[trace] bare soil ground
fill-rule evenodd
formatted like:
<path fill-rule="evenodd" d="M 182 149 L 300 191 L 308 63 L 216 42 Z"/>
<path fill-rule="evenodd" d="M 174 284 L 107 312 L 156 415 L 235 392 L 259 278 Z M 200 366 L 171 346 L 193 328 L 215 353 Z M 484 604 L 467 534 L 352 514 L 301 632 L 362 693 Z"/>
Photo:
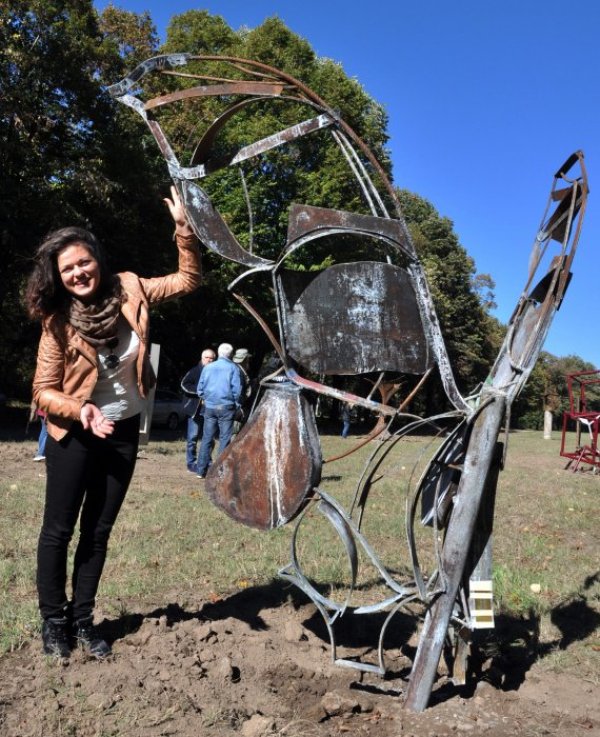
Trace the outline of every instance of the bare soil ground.
<path fill-rule="evenodd" d="M 68 662 L 57 663 L 43 656 L 37 638 L 16 651 L 0 657 L 0 734 L 4 737 L 132 737 L 241 735 L 248 737 L 271 735 L 330 737 L 336 735 L 392 737 L 466 734 L 505 737 L 516 735 L 600 735 L 600 704 L 598 684 L 572 673 L 555 674 L 542 666 L 528 640 L 526 622 L 521 647 L 502 647 L 502 618 L 495 650 L 481 664 L 479 677 L 463 689 L 453 687 L 442 671 L 427 711 L 417 715 L 402 708 L 416 638 L 414 633 L 403 639 L 401 632 L 386 653 L 392 673 L 384 679 L 333 665 L 326 630 L 313 605 L 278 581 L 268 585 L 251 587 L 221 598 L 199 589 L 195 601 L 180 597 L 176 590 L 153 606 L 128 602 L 127 612 L 118 618 L 96 613 L 102 632 L 112 644 L 115 656 L 100 664 L 76 650 Z M 23 458 L 22 444 L 15 444 L 14 452 L 3 442 L 3 476 L 15 478 L 44 471 Z M 359 632 L 341 633 L 340 657 L 364 653 Z M 181 457 L 165 455 L 163 472 L 183 475 Z M 156 473 L 155 467 L 140 462 L 136 474 Z M 181 482 L 194 486 L 200 482 L 190 475 Z"/>

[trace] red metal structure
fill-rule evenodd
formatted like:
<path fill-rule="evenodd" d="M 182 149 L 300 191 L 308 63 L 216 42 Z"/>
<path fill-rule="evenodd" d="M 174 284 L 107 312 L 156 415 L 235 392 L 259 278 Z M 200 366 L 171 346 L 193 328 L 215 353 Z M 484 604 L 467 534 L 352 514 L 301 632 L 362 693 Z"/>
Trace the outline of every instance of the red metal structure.
<path fill-rule="evenodd" d="M 598 436 L 600 421 L 600 411 L 588 408 L 588 397 L 585 391 L 591 386 L 600 385 L 600 370 L 578 372 L 567 375 L 567 382 L 569 397 L 569 410 L 563 413 L 563 423 L 560 455 L 570 459 L 566 468 L 576 472 L 582 463 L 593 466 L 594 473 L 598 473 L 600 468 L 600 453 L 598 449 Z M 575 450 L 566 450 L 567 440 L 567 434 L 573 427 L 575 422 Z M 582 442 L 582 428 L 586 437 L 588 442 Z"/>

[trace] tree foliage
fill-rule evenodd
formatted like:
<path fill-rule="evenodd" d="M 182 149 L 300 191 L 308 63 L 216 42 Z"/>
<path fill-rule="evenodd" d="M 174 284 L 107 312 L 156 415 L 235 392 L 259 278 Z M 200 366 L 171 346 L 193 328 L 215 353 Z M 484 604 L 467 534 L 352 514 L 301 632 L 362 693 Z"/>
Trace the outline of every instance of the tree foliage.
<path fill-rule="evenodd" d="M 147 57 L 160 53 L 185 51 L 201 55 L 221 54 L 257 60 L 287 72 L 315 91 L 340 114 L 372 150 L 385 171 L 391 176 L 386 111 L 334 61 L 317 57 L 311 46 L 274 15 L 257 28 L 234 31 L 223 18 L 198 9 L 172 17 L 162 48 L 149 13 L 134 14 L 110 5 L 99 15 L 89 0 L 7 0 L 0 5 L 0 145 L 3 163 L 0 181 L 0 240 L 4 265 L 0 271 L 0 386 L 9 393 L 27 398 L 39 327 L 28 322 L 20 301 L 34 248 L 47 231 L 69 224 L 91 228 L 106 245 L 114 270 L 130 269 L 147 276 L 171 271 L 175 261 L 170 219 L 161 199 L 168 194 L 169 174 L 153 138 L 138 115 L 111 100 L 106 88 Z M 244 184 L 238 171 L 227 169 L 205 183 L 207 190 L 241 242 L 268 257 L 277 256 L 285 243 L 289 205 L 294 202 L 357 210 L 362 197 L 337 146 L 324 136 L 312 134 L 286 149 L 243 164 Z M 423 260 L 457 380 L 463 391 L 470 391 L 485 378 L 502 339 L 503 327 L 490 315 L 494 286 L 492 276 L 476 274 L 474 263 L 460 244 L 451 222 L 420 196 L 400 189 L 399 197 L 419 255 Z M 269 348 L 264 334 L 227 291 L 227 285 L 238 272 L 236 265 L 207 253 L 204 285 L 193 296 L 164 305 L 154 314 L 151 339 L 162 344 L 160 382 L 171 383 L 198 358 L 201 348 L 227 340 L 259 354 Z M 262 115 L 240 114 L 218 143 L 225 150 L 247 137 L 253 141 L 298 121 L 298 110 L 275 101 L 265 107 Z M 190 113 L 179 109 L 165 124 L 185 165 L 197 141 L 193 134 L 199 120 L 213 120 L 217 101 L 200 99 Z M 519 421 L 524 423 L 543 386 L 560 385 L 561 358 L 540 365 L 520 400 Z M 331 263 L 334 256 L 325 240 L 304 263 L 297 254 L 296 268 L 312 268 L 315 262 Z M 270 290 L 258 282 L 250 289 L 259 309 L 269 311 L 273 302 Z M 170 91 L 174 80 L 163 77 L 149 85 L 154 95 Z M 256 220 L 251 245 L 248 234 L 248 206 L 245 188 Z M 440 400 L 433 390 L 430 400 Z"/>
<path fill-rule="evenodd" d="M 416 194 L 400 189 L 399 195 L 404 213 L 418 254 L 424 266 L 451 362 L 459 385 L 463 391 L 471 391 L 485 379 L 501 344 L 502 333 L 493 317 L 488 314 L 489 303 L 493 301 L 494 282 L 488 275 L 476 275 L 474 262 L 461 245 L 453 229 L 452 221 L 440 215 L 430 203 Z M 486 286 L 483 295 L 480 288 L 483 282 Z"/>
<path fill-rule="evenodd" d="M 542 429 L 544 424 L 544 410 L 552 412 L 554 429 L 558 429 L 564 412 L 570 409 L 567 376 L 572 373 L 594 371 L 596 366 L 575 355 L 557 357 L 543 350 L 528 381 L 513 408 L 513 426 L 528 429 Z M 596 385 L 587 390 L 587 406 L 590 411 L 600 411 L 600 391 Z"/>

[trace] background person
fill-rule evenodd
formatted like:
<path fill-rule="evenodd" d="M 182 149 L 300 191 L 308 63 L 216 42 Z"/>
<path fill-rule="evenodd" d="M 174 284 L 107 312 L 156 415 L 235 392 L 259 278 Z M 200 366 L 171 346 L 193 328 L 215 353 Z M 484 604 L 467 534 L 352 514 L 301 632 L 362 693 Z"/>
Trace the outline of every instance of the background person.
<path fill-rule="evenodd" d="M 240 348 L 235 351 L 232 359 L 240 371 L 242 380 L 241 406 L 234 418 L 233 434 L 236 435 L 240 430 L 247 418 L 252 406 L 252 398 L 255 388 L 254 383 L 251 379 L 248 371 L 251 355 L 247 348 Z"/>
<path fill-rule="evenodd" d="M 352 408 L 354 407 L 353 403 L 347 402 L 342 403 L 341 415 L 342 423 L 341 438 L 347 438 L 349 434 L 351 425 Z"/>
<path fill-rule="evenodd" d="M 197 390 L 198 396 L 204 401 L 204 425 L 197 465 L 198 477 L 204 478 L 211 461 L 211 453 L 217 431 L 219 432 L 219 455 L 226 448 L 231 439 L 235 414 L 240 405 L 242 390 L 241 372 L 231 359 L 233 354 L 233 348 L 229 343 L 224 343 L 219 346 L 217 351 L 218 357 L 216 361 L 207 365 L 202 371 Z"/>
<path fill-rule="evenodd" d="M 253 389 L 248 370 L 251 355 L 247 348 L 240 348 L 235 351 L 232 358 L 233 362 L 237 365 L 242 377 L 242 397 L 245 402 L 250 399 Z"/>
<path fill-rule="evenodd" d="M 212 362 L 216 359 L 216 353 L 211 349 L 206 349 L 202 352 L 200 362 L 186 373 L 181 382 L 181 388 L 185 395 L 184 410 L 188 418 L 187 423 L 186 448 L 186 462 L 187 470 L 192 473 L 197 473 L 197 445 L 202 436 L 204 419 L 204 406 L 197 394 L 198 384 L 203 367 Z"/>
<path fill-rule="evenodd" d="M 33 459 L 34 462 L 40 462 L 45 460 L 45 448 L 48 435 L 46 420 L 46 413 L 39 410 L 37 412 L 40 422 L 40 431 L 38 439 L 38 445 L 36 454 Z"/>
<path fill-rule="evenodd" d="M 47 475 L 44 515 L 38 546 L 37 582 L 44 652 L 61 658 L 70 655 L 71 636 L 93 656 L 104 659 L 112 651 L 93 626 L 95 598 L 107 551 L 108 540 L 134 470 L 138 445 L 140 414 L 144 398 L 155 381 L 147 352 L 150 306 L 192 292 L 200 283 L 200 260 L 197 239 L 187 221 L 175 188 L 171 188 L 172 199 L 165 199 L 176 225 L 179 271 L 164 277 L 142 278 L 130 272 L 114 275 L 108 270 L 102 248 L 92 233 L 72 226 L 51 233 L 38 248 L 25 295 L 30 316 L 43 322 L 33 386 L 33 402 L 47 413 L 48 439 L 46 445 Z M 67 549 L 81 510 L 80 531 L 74 556 L 71 601 L 66 597 Z"/>
<path fill-rule="evenodd" d="M 47 436 L 46 413 L 36 408 L 35 403 L 32 402 L 30 409 L 30 413 L 28 421 L 28 425 L 36 419 L 40 420 L 40 431 L 38 437 L 38 442 L 36 454 L 33 458 L 33 462 L 40 462 L 45 460 L 45 447 Z"/>

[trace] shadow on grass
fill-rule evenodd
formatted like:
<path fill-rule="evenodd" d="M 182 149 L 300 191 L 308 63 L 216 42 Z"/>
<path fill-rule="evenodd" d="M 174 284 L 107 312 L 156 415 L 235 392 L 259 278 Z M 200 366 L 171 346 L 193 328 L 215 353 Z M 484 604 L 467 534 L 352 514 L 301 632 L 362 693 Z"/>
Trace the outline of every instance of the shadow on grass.
<path fill-rule="evenodd" d="M 588 602 L 585 593 L 577 593 L 560 603 L 550 611 L 550 620 L 560 632 L 560 636 L 548 642 L 540 643 L 540 615 L 532 610 L 522 617 L 503 614 L 496 615 L 496 630 L 476 632 L 475 645 L 470 662 L 470 678 L 467 684 L 461 687 L 448 686 L 440 689 L 432 696 L 432 700 L 441 701 L 459 694 L 464 697 L 471 697 L 479 681 L 486 681 L 499 690 L 508 691 L 518 691 L 532 665 L 559 650 L 565 650 L 574 643 L 585 640 L 600 629 L 600 615 Z M 582 591 L 586 592 L 600 581 L 600 571 L 584 579 Z"/>

